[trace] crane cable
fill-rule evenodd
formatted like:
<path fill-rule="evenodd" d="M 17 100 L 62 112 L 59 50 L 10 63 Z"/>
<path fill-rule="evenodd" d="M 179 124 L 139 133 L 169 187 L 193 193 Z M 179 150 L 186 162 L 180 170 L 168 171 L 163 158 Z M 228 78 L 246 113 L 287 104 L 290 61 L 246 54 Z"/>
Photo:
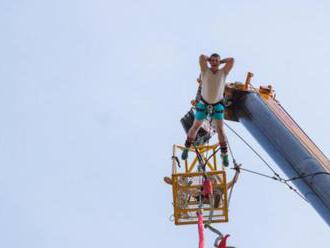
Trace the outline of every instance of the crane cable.
<path fill-rule="evenodd" d="M 260 158 L 260 159 L 274 174 L 277 178 L 280 178 L 279 174 L 275 171 L 269 163 L 256 151 L 245 139 L 241 136 L 232 128 L 226 123 L 224 123 L 226 126 L 228 128 L 239 138 L 254 152 L 256 156 Z"/>
<path fill-rule="evenodd" d="M 267 178 L 272 179 L 276 181 L 280 182 L 286 185 L 289 189 L 293 191 L 300 197 L 307 202 L 309 201 L 296 189 L 287 182 L 292 181 L 292 179 L 283 179 L 272 167 L 253 147 L 240 135 L 232 128 L 226 123 L 225 122 L 226 127 L 231 131 L 242 141 L 254 152 L 256 156 L 260 158 L 263 163 L 274 173 L 274 176 L 270 176 L 259 172 L 243 168 L 241 168 L 239 169 L 256 175 L 258 175 Z M 301 177 L 302 176 L 298 177 L 295 177 L 294 180 L 300 179 Z"/>

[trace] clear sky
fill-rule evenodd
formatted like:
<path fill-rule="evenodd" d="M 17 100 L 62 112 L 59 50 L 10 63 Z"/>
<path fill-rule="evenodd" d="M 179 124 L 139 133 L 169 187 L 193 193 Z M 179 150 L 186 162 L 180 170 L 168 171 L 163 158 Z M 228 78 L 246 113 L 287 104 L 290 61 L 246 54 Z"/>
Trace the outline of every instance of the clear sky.
<path fill-rule="evenodd" d="M 330 119 L 328 113 L 330 102 L 329 80 L 330 34 L 330 2 L 325 0 L 311 1 L 302 0 L 244 1 L 199 1 L 189 0 L 175 1 L 127 0 L 119 1 L 93 0 L 52 1 L 40 0 L 1 0 L 0 5 L 0 131 L 0 248 L 62 248 L 197 247 L 197 226 L 177 227 L 168 220 L 173 211 L 171 189 L 162 182 L 162 177 L 170 173 L 172 143 L 183 143 L 185 136 L 179 120 L 188 109 L 196 90 L 195 78 L 199 74 L 198 57 L 201 53 L 219 52 L 223 57 L 233 56 L 237 61 L 228 81 L 243 81 L 248 70 L 255 73 L 253 84 L 272 84 L 276 90 L 278 99 L 327 156 L 330 156 Z M 229 223 L 217 226 L 225 233 L 231 233 L 230 244 L 241 248 L 326 247 L 330 242 L 330 229 L 311 207 L 282 185 L 253 175 L 243 173 L 232 197 Z M 247 168 L 267 172 L 262 163 L 238 140 L 227 130 L 228 136 L 238 159 Z M 240 124 L 231 124 L 263 154 L 270 163 L 275 164 Z M 207 247 L 211 247 L 215 237 L 207 233 Z"/>

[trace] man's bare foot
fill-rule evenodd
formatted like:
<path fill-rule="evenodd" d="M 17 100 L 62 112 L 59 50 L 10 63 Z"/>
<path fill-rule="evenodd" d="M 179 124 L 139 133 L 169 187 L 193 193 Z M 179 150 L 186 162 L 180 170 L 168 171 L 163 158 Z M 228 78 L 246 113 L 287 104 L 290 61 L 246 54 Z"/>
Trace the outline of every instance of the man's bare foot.
<path fill-rule="evenodd" d="M 166 184 L 172 185 L 172 179 L 168 177 L 164 177 L 163 179 L 165 183 L 168 183 Z"/>

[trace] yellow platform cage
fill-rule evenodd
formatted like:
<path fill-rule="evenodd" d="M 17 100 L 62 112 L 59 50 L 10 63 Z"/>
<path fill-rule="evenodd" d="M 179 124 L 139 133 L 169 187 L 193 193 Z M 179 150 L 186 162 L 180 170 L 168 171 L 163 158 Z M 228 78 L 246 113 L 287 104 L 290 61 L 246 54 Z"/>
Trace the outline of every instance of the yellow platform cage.
<path fill-rule="evenodd" d="M 219 145 L 205 145 L 196 147 L 203 160 L 207 161 L 205 173 L 199 170 L 200 164 L 195 148 L 191 148 L 189 154 L 189 158 L 184 161 L 184 165 L 179 165 L 177 157 L 185 147 L 179 145 L 173 145 L 172 168 L 172 185 L 174 214 L 174 221 L 176 225 L 181 225 L 194 224 L 198 223 L 197 218 L 197 211 L 202 209 L 203 221 L 206 223 L 215 223 L 228 222 L 228 207 L 226 173 L 222 166 L 218 170 L 217 159 L 218 153 L 216 152 Z M 213 197 L 210 198 L 202 197 L 201 192 L 204 175 L 211 180 L 213 188 Z"/>

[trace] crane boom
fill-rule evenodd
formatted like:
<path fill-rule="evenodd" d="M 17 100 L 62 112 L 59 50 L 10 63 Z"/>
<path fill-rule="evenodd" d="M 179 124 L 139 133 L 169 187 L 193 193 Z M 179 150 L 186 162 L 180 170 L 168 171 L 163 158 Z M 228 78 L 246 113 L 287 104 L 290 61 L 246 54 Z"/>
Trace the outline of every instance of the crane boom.
<path fill-rule="evenodd" d="M 306 134 L 273 96 L 271 87 L 267 88 L 261 87 L 259 91 L 248 89 L 247 85 L 242 85 L 238 86 L 234 84 L 227 86 L 226 92 L 231 96 L 233 104 L 228 108 L 227 119 L 235 120 L 241 122 L 245 127 L 272 158 L 288 177 L 300 177 L 293 182 L 299 190 L 330 227 L 330 161 Z"/>

